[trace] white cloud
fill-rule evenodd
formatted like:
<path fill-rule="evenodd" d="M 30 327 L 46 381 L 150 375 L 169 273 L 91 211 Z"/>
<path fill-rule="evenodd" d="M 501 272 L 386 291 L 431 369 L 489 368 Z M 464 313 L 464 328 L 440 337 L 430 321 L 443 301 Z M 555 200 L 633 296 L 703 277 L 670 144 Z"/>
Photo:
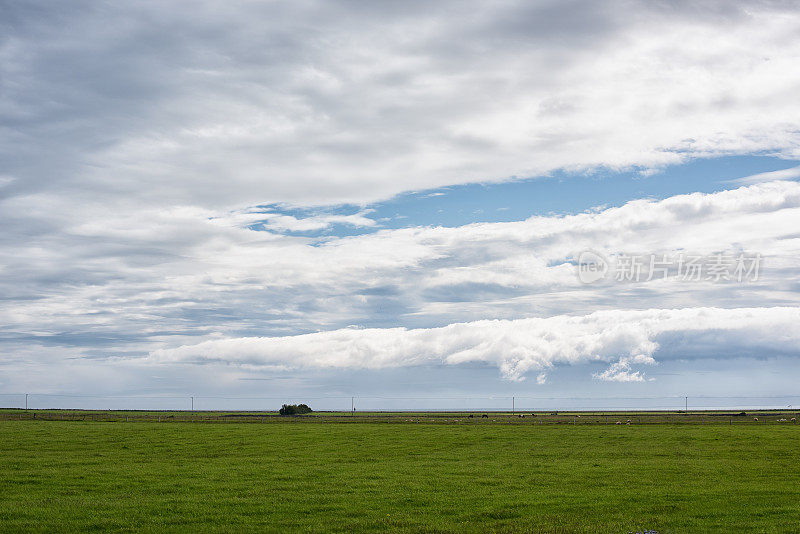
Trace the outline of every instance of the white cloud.
<path fill-rule="evenodd" d="M 211 218 L 215 223 L 243 228 L 255 225 L 260 225 L 271 231 L 280 232 L 304 232 L 326 230 L 337 224 L 361 228 L 377 226 L 378 222 L 366 216 L 375 211 L 371 209 L 365 209 L 353 214 L 337 214 L 315 213 L 300 217 L 267 210 L 255 209 L 233 211 L 221 216 L 216 216 Z"/>
<path fill-rule="evenodd" d="M 734 183 L 740 185 L 748 185 L 779 180 L 792 180 L 800 177 L 800 166 L 774 171 L 761 173 L 733 180 L 728 181 L 728 183 Z"/>
<path fill-rule="evenodd" d="M 121 215 L 111 207 L 96 207 L 80 220 L 58 219 L 59 206 L 68 200 L 38 197 L 4 204 L 5 219 L 26 221 L 30 228 L 47 225 L 48 233 L 31 235 L 24 243 L 3 239 L 2 292 L 14 305 L 0 308 L 0 320 L 11 337 L 30 343 L 30 332 L 42 332 L 35 342 L 92 344 L 92 339 L 106 339 L 103 354 L 144 352 L 210 336 L 283 335 L 340 328 L 347 325 L 427 327 L 490 318 L 540 317 L 615 308 L 690 307 L 710 305 L 725 307 L 783 306 L 796 303 L 795 289 L 800 281 L 800 240 L 793 230 L 800 219 L 800 183 L 781 180 L 713 194 L 678 195 L 661 201 L 637 200 L 620 207 L 568 216 L 533 217 L 525 221 L 475 224 L 450 228 L 406 228 L 344 238 L 312 239 L 244 229 L 240 219 L 215 219 L 215 213 L 195 208 L 158 209 L 144 207 L 134 214 Z M 570 260 L 589 247 L 604 253 L 675 253 L 758 252 L 764 256 L 760 281 L 747 284 L 655 280 L 639 284 L 580 284 Z"/>
<path fill-rule="evenodd" d="M 375 210 L 363 210 L 355 214 L 345 215 L 336 214 L 326 215 L 316 215 L 300 218 L 288 215 L 276 214 L 267 214 L 264 216 L 265 226 L 271 230 L 296 232 L 325 230 L 335 224 L 348 225 L 354 227 L 373 227 L 377 225 L 376 221 L 365 216 Z"/>
<path fill-rule="evenodd" d="M 0 319 L 6 383 L 23 383 L 29 375 L 47 381 L 41 366 L 83 359 L 79 367 L 66 365 L 56 382 L 65 384 L 92 365 L 108 373 L 112 367 L 101 363 L 124 357 L 135 376 L 146 377 L 156 362 L 173 362 L 173 369 L 202 367 L 212 374 L 231 361 L 240 373 L 286 369 L 394 369 L 410 365 L 492 365 L 511 380 L 553 372 L 559 365 L 590 365 L 599 385 L 608 380 L 647 380 L 647 359 L 761 357 L 762 353 L 797 357 L 796 307 L 796 291 L 800 278 L 800 239 L 794 229 L 800 219 L 800 183 L 777 181 L 717 193 L 681 195 L 659 201 L 638 199 L 623 206 L 574 215 L 539 217 L 508 223 L 482 223 L 450 228 L 409 228 L 322 240 L 251 230 L 212 211 L 187 207 L 168 210 L 144 206 L 136 214 L 121 214 L 104 205 L 85 211 L 85 219 L 58 218 L 61 199 L 40 196 L 4 202 L 3 218 L 49 228 L 21 243 L 0 235 L 2 254 L 0 289 L 9 305 L 0 308 Z M 603 252 L 760 252 L 764 257 L 760 281 L 746 284 L 657 280 L 635 284 L 581 284 L 569 259 L 588 247 Z M 186 365 L 198 361 L 217 361 L 220 365 Z M 699 307 L 715 306 L 705 317 Z M 343 329 L 354 323 L 368 328 Z"/>
<path fill-rule="evenodd" d="M 761 153 L 800 157 L 797 125 L 800 120 L 800 72 L 795 66 L 800 47 L 796 34 L 800 12 L 793 4 L 605 2 L 443 2 L 433 8 L 426 2 L 365 6 L 361 3 L 196 3 L 191 12 L 159 2 L 119 3 L 99 9 L 91 5 L 10 6 L 0 50 L 0 75 L 5 89 L 0 111 L 12 126 L 0 132 L 1 173 L 15 176 L 15 195 L 48 189 L 84 202 L 121 202 L 132 195 L 136 205 L 195 205 L 220 211 L 261 203 L 331 204 L 376 200 L 401 192 L 474 181 L 493 181 L 544 174 L 552 170 L 640 167 L 643 172 L 693 157 Z"/>
<path fill-rule="evenodd" d="M 253 337 L 206 341 L 200 344 L 152 351 L 150 361 L 160 363 L 219 363 L 280 368 L 329 368 L 376 369 L 427 364 L 453 365 L 480 362 L 497 366 L 505 378 L 521 381 L 530 370 L 540 371 L 561 364 L 578 364 L 596 361 L 612 363 L 606 371 L 594 375 L 598 379 L 612 381 L 644 381 L 643 372 L 631 369 L 633 364 L 654 364 L 660 341 L 668 333 L 691 339 L 710 332 L 721 332 L 737 342 L 731 345 L 723 342 L 714 347 L 715 351 L 735 349 L 740 354 L 755 354 L 766 349 L 794 353 L 800 338 L 800 331 L 796 327 L 800 318 L 800 308 L 755 308 L 745 309 L 691 308 L 687 309 L 631 311 L 603 311 L 584 316 L 560 316 L 502 321 L 478 321 L 428 329 L 346 329 L 287 337 Z M 544 381 L 540 373 L 538 383 Z"/>
<path fill-rule="evenodd" d="M 593 377 L 599 380 L 611 382 L 642 382 L 646 379 L 640 370 L 632 371 L 630 358 L 620 358 L 620 360 L 611 364 L 607 369 L 601 372 L 593 374 Z M 652 360 L 645 363 L 653 363 Z"/>

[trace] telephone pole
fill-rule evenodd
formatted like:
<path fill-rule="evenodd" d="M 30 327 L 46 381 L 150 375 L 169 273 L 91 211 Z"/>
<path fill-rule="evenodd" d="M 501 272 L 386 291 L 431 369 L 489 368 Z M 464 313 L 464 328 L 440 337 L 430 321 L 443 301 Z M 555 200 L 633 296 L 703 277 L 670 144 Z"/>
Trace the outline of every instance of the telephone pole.
<path fill-rule="evenodd" d="M 194 398 L 193 396 L 189 397 L 191 398 L 191 411 L 195 411 L 194 410 L 193 406 Z"/>
<path fill-rule="evenodd" d="M 688 396 L 685 396 L 685 413 L 688 413 Z"/>
<path fill-rule="evenodd" d="M 28 407 L 28 395 L 26 392 L 25 397 L 25 408 L 27 411 Z"/>
<path fill-rule="evenodd" d="M 512 396 L 512 416 L 514 415 L 515 411 L 515 398 L 516 397 Z"/>

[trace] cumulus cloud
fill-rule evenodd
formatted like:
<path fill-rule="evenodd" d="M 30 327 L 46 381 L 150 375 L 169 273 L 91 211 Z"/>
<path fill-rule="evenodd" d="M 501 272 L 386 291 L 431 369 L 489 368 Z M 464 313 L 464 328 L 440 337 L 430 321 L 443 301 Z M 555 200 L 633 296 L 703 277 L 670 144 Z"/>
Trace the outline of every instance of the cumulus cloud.
<path fill-rule="evenodd" d="M 505 378 L 521 381 L 529 371 L 540 371 L 561 364 L 576 364 L 597 361 L 611 363 L 608 369 L 594 376 L 600 380 L 615 381 L 641 381 L 646 379 L 641 371 L 631 369 L 634 364 L 654 364 L 660 341 L 666 334 L 694 338 L 709 332 L 723 333 L 737 340 L 735 344 L 720 343 L 713 350 L 736 350 L 739 355 L 755 354 L 766 349 L 795 353 L 800 334 L 796 326 L 800 318 L 800 308 L 757 308 L 743 309 L 692 308 L 686 309 L 633 311 L 625 310 L 603 311 L 584 316 L 560 316 L 511 320 L 478 321 L 428 329 L 346 329 L 287 337 L 253 337 L 207 341 L 199 344 L 153 351 L 148 359 L 153 362 L 227 363 L 241 365 L 289 368 L 364 368 L 371 369 L 428 364 L 454 365 L 479 362 L 497 366 Z M 545 381 L 540 373 L 538 382 Z"/>
<path fill-rule="evenodd" d="M 613 382 L 642 382 L 646 379 L 640 370 L 633 371 L 631 368 L 631 358 L 622 358 L 613 363 L 605 370 L 601 372 L 593 374 L 593 377 L 599 380 Z M 647 361 L 641 363 L 653 363 L 653 359 L 645 357 Z"/>

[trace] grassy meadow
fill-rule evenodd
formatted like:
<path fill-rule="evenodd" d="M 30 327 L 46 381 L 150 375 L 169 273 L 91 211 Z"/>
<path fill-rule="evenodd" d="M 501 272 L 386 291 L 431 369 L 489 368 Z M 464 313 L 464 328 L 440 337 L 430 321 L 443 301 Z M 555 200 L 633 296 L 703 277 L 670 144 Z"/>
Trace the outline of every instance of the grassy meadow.
<path fill-rule="evenodd" d="M 794 425 L 497 425 L 278 424 L 184 424 L 76 422 L 0 420 L 0 532 L 126 531 L 411 532 L 793 532 L 800 530 L 800 427 Z"/>

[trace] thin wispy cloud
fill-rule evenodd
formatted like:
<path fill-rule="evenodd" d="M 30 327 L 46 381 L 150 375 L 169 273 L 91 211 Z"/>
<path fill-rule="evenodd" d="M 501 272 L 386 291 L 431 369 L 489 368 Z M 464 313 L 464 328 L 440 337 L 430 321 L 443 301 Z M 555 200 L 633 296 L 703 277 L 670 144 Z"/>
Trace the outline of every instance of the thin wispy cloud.
<path fill-rule="evenodd" d="M 800 166 L 786 169 L 761 173 L 727 181 L 729 183 L 740 185 L 748 185 L 772 181 L 785 180 L 792 180 L 800 178 Z"/>

